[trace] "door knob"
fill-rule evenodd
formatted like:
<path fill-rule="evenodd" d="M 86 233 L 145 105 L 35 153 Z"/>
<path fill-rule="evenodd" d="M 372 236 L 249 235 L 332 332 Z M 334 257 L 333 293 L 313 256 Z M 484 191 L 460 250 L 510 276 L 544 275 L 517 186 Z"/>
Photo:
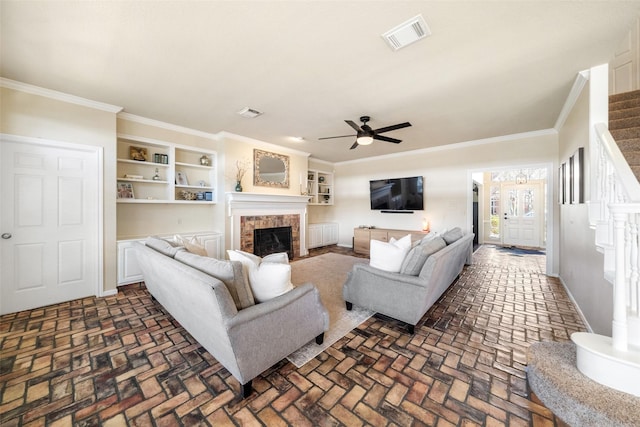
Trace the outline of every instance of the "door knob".
<path fill-rule="evenodd" d="M 9 239 L 13 236 L 9 233 L 4 233 L 1 235 L 2 239 Z"/>

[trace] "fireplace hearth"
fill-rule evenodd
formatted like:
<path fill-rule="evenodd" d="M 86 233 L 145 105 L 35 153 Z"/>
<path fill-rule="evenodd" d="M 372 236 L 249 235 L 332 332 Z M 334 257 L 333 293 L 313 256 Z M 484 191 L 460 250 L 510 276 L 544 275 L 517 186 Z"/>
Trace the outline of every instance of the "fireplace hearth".
<path fill-rule="evenodd" d="M 262 257 L 274 253 L 287 252 L 289 259 L 293 259 L 292 240 L 292 229 L 291 225 L 286 227 L 277 227 L 254 229 L 254 254 Z"/>

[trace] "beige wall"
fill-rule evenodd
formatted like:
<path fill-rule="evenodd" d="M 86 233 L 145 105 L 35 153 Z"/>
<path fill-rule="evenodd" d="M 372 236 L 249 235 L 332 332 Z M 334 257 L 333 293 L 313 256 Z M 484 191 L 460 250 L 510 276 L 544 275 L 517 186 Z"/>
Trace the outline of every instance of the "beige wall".
<path fill-rule="evenodd" d="M 0 88 L 0 129 L 2 133 L 94 146 L 103 148 L 104 168 L 103 178 L 104 186 L 104 233 L 103 238 L 104 248 L 104 290 L 116 289 L 116 162 L 116 113 L 104 111 L 7 88 Z"/>
<path fill-rule="evenodd" d="M 554 131 L 528 134 L 502 141 L 470 144 L 460 144 L 454 147 L 437 150 L 429 150 L 354 162 L 336 163 L 335 191 L 336 204 L 331 213 L 331 219 L 340 222 L 340 244 L 351 246 L 354 226 L 371 225 L 384 228 L 411 229 L 420 229 L 424 217 L 430 222 L 432 230 L 436 231 L 459 226 L 470 233 L 472 226 L 471 209 L 472 193 L 471 172 L 528 164 L 555 164 L 557 156 L 557 136 Z M 424 176 L 425 200 L 425 211 L 416 211 L 412 214 L 387 214 L 370 210 L 369 197 L 369 180 L 374 179 L 411 176 Z"/>
<path fill-rule="evenodd" d="M 117 239 L 137 238 L 153 235 L 188 234 L 189 233 L 215 231 L 222 233 L 225 231 L 224 194 L 218 194 L 218 203 L 214 205 L 154 204 L 119 204 L 117 211 Z M 123 118 L 119 118 L 117 122 L 118 133 L 149 138 L 175 144 L 191 146 L 216 151 L 218 156 L 218 166 L 217 177 L 218 183 L 224 182 L 224 145 L 213 136 L 209 136 L 205 134 L 191 133 L 187 130 L 183 131 L 170 129 Z"/>
<path fill-rule="evenodd" d="M 560 210 L 559 256 L 560 260 L 560 278 L 571 293 L 594 332 L 609 336 L 611 335 L 611 327 L 613 300 L 612 285 L 604 279 L 603 255 L 596 250 L 594 230 L 589 227 L 587 204 L 562 204 Z M 589 89 L 588 84 L 583 90 L 566 122 L 559 132 L 559 164 L 565 162 L 580 147 L 585 147 L 585 175 L 590 177 L 589 166 Z M 589 186 L 587 181 L 585 188 L 588 198 Z"/>
<path fill-rule="evenodd" d="M 236 182 L 235 178 L 237 169 L 236 162 L 242 162 L 251 165 L 242 181 L 243 192 L 266 194 L 291 195 L 300 195 L 301 180 L 305 180 L 308 162 L 308 153 L 284 148 L 265 142 L 227 133 L 222 133 L 221 142 L 225 148 L 225 152 L 220 164 L 224 166 L 225 171 L 224 176 L 219 182 L 219 187 L 222 191 L 221 198 L 226 198 L 225 193 L 235 191 Z M 261 150 L 289 156 L 289 166 L 290 170 L 289 183 L 289 188 L 279 188 L 254 185 L 253 163 L 254 149 Z M 225 244 L 227 248 L 231 247 L 230 240 L 230 225 L 226 220 L 226 235 Z"/>

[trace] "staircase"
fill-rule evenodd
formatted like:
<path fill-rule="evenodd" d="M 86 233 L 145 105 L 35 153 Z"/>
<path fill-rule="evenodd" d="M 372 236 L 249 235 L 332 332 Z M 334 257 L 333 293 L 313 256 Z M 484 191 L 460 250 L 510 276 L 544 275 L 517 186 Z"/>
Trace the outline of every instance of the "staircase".
<path fill-rule="evenodd" d="M 609 130 L 637 179 L 640 180 L 640 90 L 634 91 L 609 96 Z"/>
<path fill-rule="evenodd" d="M 595 245 L 604 256 L 604 278 L 614 285 L 612 337 L 585 332 L 573 333 L 569 343 L 533 343 L 528 352 L 527 378 L 531 388 L 546 406 L 570 425 L 583 426 L 640 426 L 640 321 L 640 90 L 609 96 L 609 125 L 603 123 L 607 118 L 606 93 L 599 85 L 606 84 L 606 72 L 598 71 L 596 78 L 598 85 L 593 83 L 593 68 L 591 76 L 591 90 L 602 93 L 601 105 L 595 104 L 590 110 L 590 127 L 593 126 L 589 143 L 590 159 L 590 199 L 588 206 L 590 226 L 595 230 Z"/>
<path fill-rule="evenodd" d="M 595 122 L 594 135 L 590 142 L 590 149 L 595 157 L 595 167 L 592 171 L 591 199 L 589 209 L 589 218 L 596 235 L 596 246 L 604 255 L 604 277 L 614 285 L 612 337 L 589 333 L 574 333 L 571 338 L 576 346 L 577 368 L 583 375 L 605 386 L 640 398 L 640 306 L 640 91 L 635 91 L 609 96 L 609 125 Z"/>

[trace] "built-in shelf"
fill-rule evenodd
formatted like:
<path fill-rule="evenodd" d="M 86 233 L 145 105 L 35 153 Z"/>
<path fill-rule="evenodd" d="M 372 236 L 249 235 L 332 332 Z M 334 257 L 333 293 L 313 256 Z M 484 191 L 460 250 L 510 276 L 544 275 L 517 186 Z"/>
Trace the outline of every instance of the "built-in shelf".
<path fill-rule="evenodd" d="M 334 205 L 333 173 L 314 170 L 308 170 L 307 175 L 307 192 L 310 197 L 309 202 L 310 205 Z"/>
<path fill-rule="evenodd" d="M 216 152 L 143 137 L 120 134 L 118 136 L 117 159 L 118 203 L 173 203 L 212 204 L 217 202 L 216 175 L 217 156 Z"/>

